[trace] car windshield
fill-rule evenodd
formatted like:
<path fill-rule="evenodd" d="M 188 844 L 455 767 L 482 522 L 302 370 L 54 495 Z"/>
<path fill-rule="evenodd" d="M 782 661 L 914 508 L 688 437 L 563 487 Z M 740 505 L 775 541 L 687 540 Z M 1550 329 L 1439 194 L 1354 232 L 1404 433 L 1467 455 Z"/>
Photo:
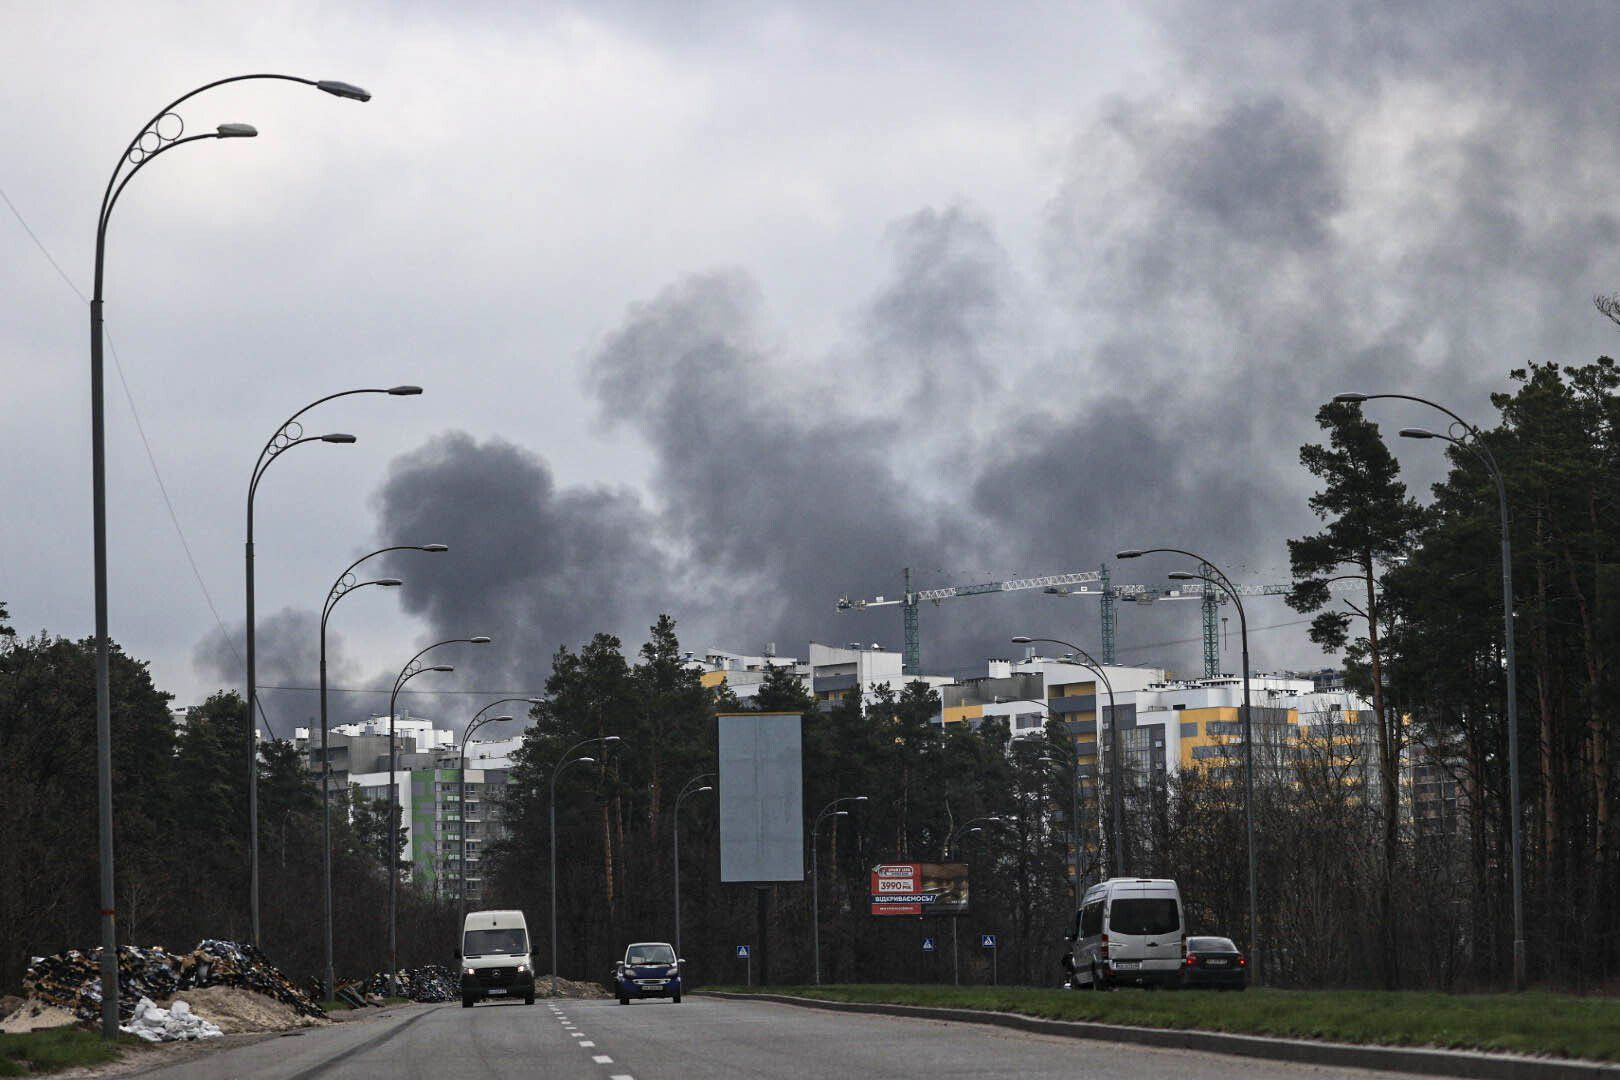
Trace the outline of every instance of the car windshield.
<path fill-rule="evenodd" d="M 521 954 L 527 952 L 526 932 L 520 928 L 469 930 L 465 933 L 464 954 L 468 956 L 479 956 L 491 954 Z"/>
<path fill-rule="evenodd" d="M 1177 931 L 1180 926 L 1178 903 L 1172 898 L 1139 898 L 1135 899 L 1117 899 L 1113 901 L 1109 917 L 1110 929 L 1114 933 L 1132 935 L 1168 934 Z"/>
<path fill-rule="evenodd" d="M 1188 950 L 1193 951 L 1222 952 L 1237 952 L 1236 946 L 1231 939 L 1220 937 L 1194 937 L 1188 939 Z"/>
<path fill-rule="evenodd" d="M 676 958 L 673 948 L 666 944 L 633 945 L 627 950 L 626 962 L 633 965 L 656 964 L 673 964 Z"/>

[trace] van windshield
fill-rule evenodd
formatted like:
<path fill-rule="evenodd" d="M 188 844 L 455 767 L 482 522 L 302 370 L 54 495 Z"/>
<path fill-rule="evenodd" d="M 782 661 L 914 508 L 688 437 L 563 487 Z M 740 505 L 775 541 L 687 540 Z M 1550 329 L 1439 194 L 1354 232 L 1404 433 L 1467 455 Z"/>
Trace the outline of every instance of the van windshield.
<path fill-rule="evenodd" d="M 1109 919 L 1111 932 L 1130 935 L 1146 935 L 1175 933 L 1180 927 L 1178 904 L 1174 898 L 1138 898 L 1134 899 L 1115 899 L 1112 904 Z"/>
<path fill-rule="evenodd" d="M 463 954 L 470 957 L 494 954 L 522 954 L 527 952 L 526 932 L 520 928 L 504 928 L 466 931 Z"/>

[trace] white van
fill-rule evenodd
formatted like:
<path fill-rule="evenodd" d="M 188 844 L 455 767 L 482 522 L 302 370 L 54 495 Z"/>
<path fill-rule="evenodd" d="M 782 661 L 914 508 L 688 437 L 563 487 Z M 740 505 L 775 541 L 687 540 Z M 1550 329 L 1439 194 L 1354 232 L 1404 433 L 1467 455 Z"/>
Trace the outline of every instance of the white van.
<path fill-rule="evenodd" d="M 1068 939 L 1074 945 L 1065 965 L 1071 967 L 1071 985 L 1080 988 L 1103 989 L 1122 984 L 1177 986 L 1185 954 L 1186 928 L 1178 885 L 1171 879 L 1123 878 L 1104 881 L 1087 889 Z"/>
<path fill-rule="evenodd" d="M 535 999 L 535 980 L 530 940 L 523 912 L 518 910 L 468 912 L 465 921 L 461 946 L 457 951 L 461 976 L 462 1006 L 467 1009 L 484 998 L 522 998 L 525 1004 L 532 1005 Z"/>

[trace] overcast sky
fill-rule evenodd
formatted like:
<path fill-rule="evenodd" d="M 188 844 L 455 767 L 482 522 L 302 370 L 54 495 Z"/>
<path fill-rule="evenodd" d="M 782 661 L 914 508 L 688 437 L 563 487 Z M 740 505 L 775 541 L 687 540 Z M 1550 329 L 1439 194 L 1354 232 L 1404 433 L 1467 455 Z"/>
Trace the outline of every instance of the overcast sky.
<path fill-rule="evenodd" d="M 189 132 L 250 121 L 260 138 L 187 146 L 145 169 L 120 202 L 108 246 L 107 325 L 176 515 L 228 633 L 241 636 L 244 491 L 257 450 L 286 416 L 311 399 L 350 387 L 421 383 L 422 398 L 350 397 L 309 415 L 309 430 L 354 432 L 356 446 L 303 445 L 273 465 L 257 500 L 261 681 L 313 685 L 316 612 L 333 577 L 353 558 L 384 543 L 451 543 L 452 553 L 376 563 L 407 587 L 356 594 L 334 615 L 334 684 L 373 688 L 438 636 L 493 635 L 441 688 L 538 691 L 553 651 L 609 629 L 635 647 L 661 610 L 677 617 L 686 646 L 803 654 L 806 639 L 901 643 L 898 610 L 838 616 L 837 597 L 897 593 L 907 564 L 925 586 L 1094 568 L 1120 546 L 1193 546 L 1250 582 L 1287 581 L 1286 539 L 1314 528 L 1297 454 L 1318 404 L 1341 389 L 1426 391 L 1483 420 L 1509 369 L 1532 360 L 1581 363 L 1613 347 L 1590 296 L 1620 287 L 1615 208 L 1618 9 L 1602 3 L 1372 5 L 1288 2 L 1214 4 L 3 4 L 0 186 L 81 291 L 89 292 L 95 205 L 121 148 L 164 101 L 221 76 L 262 70 L 353 81 L 376 95 L 364 106 L 280 82 L 223 88 L 182 108 Z M 92 632 L 86 309 L 1 206 L 0 593 L 20 630 Z M 112 634 L 185 704 L 243 678 L 179 544 L 114 367 L 108 369 Z M 1009 652 L 1012 633 L 1096 639 L 1096 601 L 1029 596 L 957 599 L 922 611 L 925 665 L 955 672 Z M 1121 611 L 1122 658 L 1197 673 L 1196 604 Z M 1260 666 L 1306 668 L 1332 663 L 1290 625 L 1254 635 Z M 279 734 L 309 720 L 311 696 L 275 690 L 264 701 Z M 1431 449 L 1398 447 L 1418 495 L 1439 472 Z M 413 703 L 452 722 L 481 701 L 444 695 Z M 1116 564 L 1114 580 L 1156 582 L 1173 563 Z M 1301 619 L 1271 598 L 1252 602 L 1255 627 Z M 1384 408 L 1389 430 L 1429 417 Z M 343 716 L 385 701 L 343 694 Z"/>

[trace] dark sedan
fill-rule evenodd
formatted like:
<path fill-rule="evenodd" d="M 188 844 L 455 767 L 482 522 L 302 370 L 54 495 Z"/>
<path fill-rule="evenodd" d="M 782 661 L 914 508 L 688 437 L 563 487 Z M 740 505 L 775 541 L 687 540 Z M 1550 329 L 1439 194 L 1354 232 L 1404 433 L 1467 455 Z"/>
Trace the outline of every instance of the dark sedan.
<path fill-rule="evenodd" d="M 1231 939 L 1222 937 L 1190 937 L 1187 941 L 1186 953 L 1181 970 L 1181 985 L 1185 988 L 1245 989 L 1248 981 L 1247 957 L 1239 950 Z"/>

